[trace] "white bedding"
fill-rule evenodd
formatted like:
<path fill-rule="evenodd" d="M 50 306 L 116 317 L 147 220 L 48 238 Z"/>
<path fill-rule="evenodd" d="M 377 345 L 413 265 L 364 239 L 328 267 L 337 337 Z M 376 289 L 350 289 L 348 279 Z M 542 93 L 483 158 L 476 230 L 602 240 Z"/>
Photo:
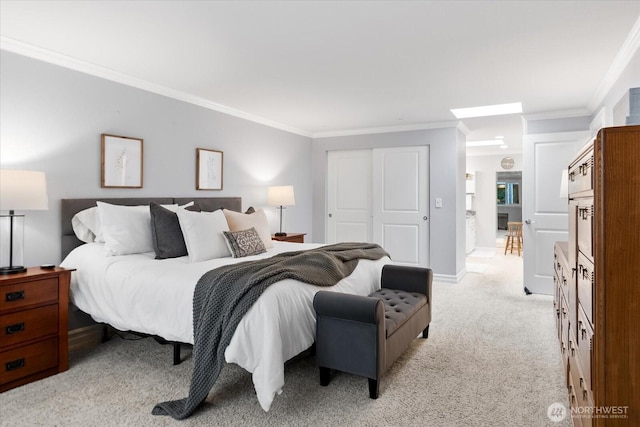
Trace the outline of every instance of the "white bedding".
<path fill-rule="evenodd" d="M 263 254 L 244 258 L 221 258 L 189 264 L 188 257 L 156 260 L 154 253 L 114 256 L 105 256 L 104 244 L 95 243 L 85 244 L 75 249 L 66 257 L 61 266 L 76 269 L 71 278 L 71 301 L 96 321 L 107 323 L 120 330 L 130 330 L 160 336 L 170 341 L 193 343 L 192 298 L 197 281 L 206 272 L 222 265 L 269 257 L 282 252 L 318 247 L 322 245 L 274 242 L 274 247 Z M 276 393 L 281 393 L 284 385 L 284 362 L 311 346 L 314 341 L 316 320 L 312 302 L 317 290 L 325 290 L 366 295 L 380 288 L 381 267 L 391 261 L 386 257 L 379 260 L 360 260 L 354 272 L 334 286 L 327 288 L 305 284 L 289 279 L 270 285 L 242 320 L 225 352 L 226 362 L 237 364 L 251 373 L 259 403 L 268 412 Z"/>

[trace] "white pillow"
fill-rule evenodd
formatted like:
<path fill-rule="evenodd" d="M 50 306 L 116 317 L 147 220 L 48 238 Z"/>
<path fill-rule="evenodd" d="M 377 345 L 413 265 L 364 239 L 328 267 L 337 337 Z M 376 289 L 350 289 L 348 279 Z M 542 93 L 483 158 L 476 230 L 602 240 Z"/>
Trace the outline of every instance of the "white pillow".
<path fill-rule="evenodd" d="M 98 213 L 101 225 L 101 230 L 107 252 L 112 255 L 119 255 L 152 252 L 153 248 L 150 220 L 150 213 L 149 206 L 128 206 L 114 205 L 102 202 L 97 202 Z"/>
<path fill-rule="evenodd" d="M 182 209 L 176 211 L 187 249 L 190 262 L 198 262 L 216 258 L 229 257 L 231 254 L 227 246 L 223 233 L 223 231 L 229 231 L 228 225 L 224 215 L 220 209 L 213 212 L 193 212 Z"/>
<path fill-rule="evenodd" d="M 262 240 L 266 249 L 273 248 L 273 243 L 271 237 L 268 220 L 265 212 L 261 209 L 256 210 L 253 214 L 246 214 L 225 209 L 223 210 L 224 214 L 228 224 L 230 231 L 240 231 L 250 229 L 251 227 L 255 228 Z"/>
<path fill-rule="evenodd" d="M 81 241 L 89 243 L 97 241 L 97 237 L 100 233 L 100 224 L 99 217 L 97 213 L 97 207 L 93 207 L 81 211 L 75 214 L 72 218 L 72 227 L 75 234 Z"/>
<path fill-rule="evenodd" d="M 73 230 L 78 239 L 86 243 L 97 242 L 104 242 L 104 238 L 101 231 L 101 222 L 97 207 L 94 207 L 85 209 L 77 213 L 73 216 L 71 221 Z M 174 212 L 180 208 L 185 208 L 194 205 L 193 201 L 186 204 L 178 206 L 178 204 L 160 205 Z M 145 206 L 141 205 L 136 207 L 140 208 Z"/>

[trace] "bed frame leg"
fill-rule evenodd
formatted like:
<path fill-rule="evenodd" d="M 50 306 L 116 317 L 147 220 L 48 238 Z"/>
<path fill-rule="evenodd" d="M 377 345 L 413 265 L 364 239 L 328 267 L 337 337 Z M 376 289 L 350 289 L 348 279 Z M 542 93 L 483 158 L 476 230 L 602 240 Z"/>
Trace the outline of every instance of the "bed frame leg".
<path fill-rule="evenodd" d="M 174 341 L 173 346 L 173 365 L 177 365 L 181 363 L 181 357 L 180 350 L 181 352 L 180 343 L 175 343 Z"/>

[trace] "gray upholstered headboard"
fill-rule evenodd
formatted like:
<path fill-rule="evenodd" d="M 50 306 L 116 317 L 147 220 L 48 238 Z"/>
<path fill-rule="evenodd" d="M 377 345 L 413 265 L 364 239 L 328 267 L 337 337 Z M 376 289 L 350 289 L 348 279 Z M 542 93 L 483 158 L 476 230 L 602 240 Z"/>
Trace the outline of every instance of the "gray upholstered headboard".
<path fill-rule="evenodd" d="M 65 258 L 71 250 L 83 244 L 75 235 L 72 227 L 71 220 L 75 214 L 85 209 L 95 206 L 97 201 L 103 201 L 107 203 L 132 206 L 137 205 L 147 205 L 151 202 L 166 204 L 173 204 L 171 203 L 184 204 L 193 201 L 197 203 L 203 211 L 212 211 L 222 208 L 242 212 L 242 201 L 240 197 L 213 197 L 209 198 L 179 197 L 157 197 L 155 198 L 103 198 L 61 199 L 61 259 Z"/>

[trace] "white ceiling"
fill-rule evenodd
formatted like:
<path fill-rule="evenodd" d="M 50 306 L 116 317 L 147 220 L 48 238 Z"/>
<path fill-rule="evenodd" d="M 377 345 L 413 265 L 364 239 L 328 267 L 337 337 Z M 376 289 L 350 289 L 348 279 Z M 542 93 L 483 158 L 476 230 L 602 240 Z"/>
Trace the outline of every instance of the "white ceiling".
<path fill-rule="evenodd" d="M 320 136 L 361 129 L 421 126 L 455 119 L 449 109 L 454 108 L 522 101 L 525 114 L 562 110 L 584 110 L 590 113 L 597 104 L 598 88 L 640 15 L 640 1 L 303 1 L 0 1 L 1 47 L 190 101 L 309 136 Z M 471 132 L 467 139 L 487 139 L 501 133 L 513 148 L 521 142 L 520 116 L 504 116 L 499 118 L 463 120 Z"/>

